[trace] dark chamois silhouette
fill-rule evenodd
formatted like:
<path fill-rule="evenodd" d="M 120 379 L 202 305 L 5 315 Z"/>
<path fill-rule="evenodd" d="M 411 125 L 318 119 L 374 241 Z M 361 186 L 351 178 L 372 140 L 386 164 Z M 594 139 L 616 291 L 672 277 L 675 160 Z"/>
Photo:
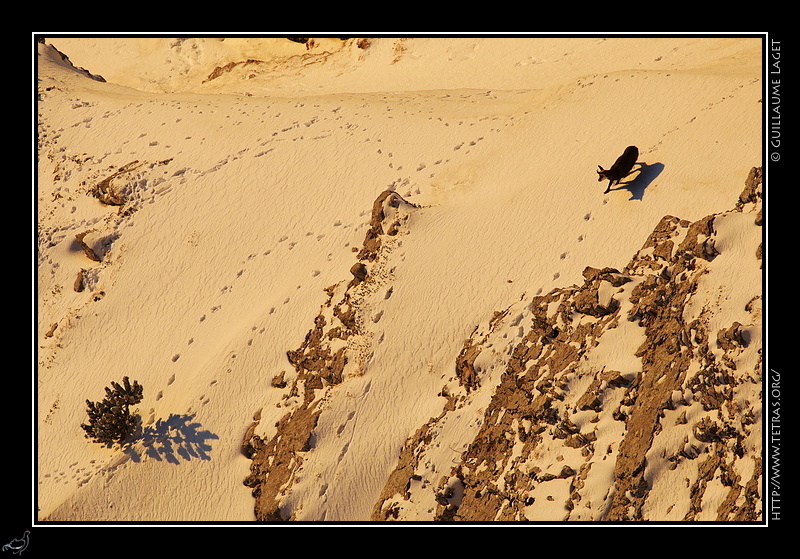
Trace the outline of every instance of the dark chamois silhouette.
<path fill-rule="evenodd" d="M 638 148 L 635 146 L 630 146 L 625 149 L 623 154 L 617 159 L 610 169 L 606 170 L 598 164 L 598 182 L 605 180 L 610 180 L 605 193 L 608 193 L 612 186 L 619 183 L 619 181 L 629 175 L 639 156 Z"/>

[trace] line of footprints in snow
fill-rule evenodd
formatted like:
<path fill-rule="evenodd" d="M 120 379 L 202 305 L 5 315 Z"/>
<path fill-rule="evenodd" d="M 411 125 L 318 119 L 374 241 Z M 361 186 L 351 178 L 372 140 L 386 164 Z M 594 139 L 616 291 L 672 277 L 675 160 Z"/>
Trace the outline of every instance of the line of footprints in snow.
<path fill-rule="evenodd" d="M 227 163 L 240 157 L 249 149 L 246 149 L 231 158 L 229 157 L 222 160 L 210 169 L 200 174 L 204 174 L 218 170 Z M 459 151 L 466 147 L 469 148 L 476 145 L 485 138 L 483 136 L 471 141 L 463 141 L 453 146 L 453 151 Z M 232 291 L 236 280 L 244 274 L 245 268 L 238 270 L 235 276 L 230 283 L 220 288 L 220 293 L 224 294 Z M 222 309 L 222 304 L 210 307 L 209 312 L 200 316 L 199 321 L 204 322 L 209 318 L 209 314 L 213 314 Z M 268 249 L 260 255 L 258 254 L 250 254 L 247 259 L 248 261 L 261 256 L 268 256 L 273 253 L 273 249 Z M 299 243 L 296 241 L 291 241 L 286 244 L 287 250 L 291 250 Z M 177 362 L 181 358 L 181 353 L 174 353 L 171 358 L 172 362 Z M 398 179 L 395 183 L 395 185 L 405 186 L 410 181 Z M 423 162 L 417 166 L 416 171 L 421 172 L 428 166 Z M 391 168 L 395 168 L 390 159 L 394 156 L 390 151 L 385 154 L 391 161 L 387 165 Z M 333 225 L 337 227 L 341 226 L 345 228 L 352 227 L 353 225 L 343 225 L 341 221 L 336 221 Z M 450 160 L 440 159 L 433 162 L 433 166 L 448 162 Z M 288 236 L 283 236 L 278 241 L 279 245 L 289 240 Z M 311 272 L 312 278 L 317 276 L 322 272 L 316 269 Z M 374 323 L 380 320 L 382 313 L 380 313 L 373 318 Z M 200 398 L 204 406 L 209 400 L 202 395 Z M 156 400 L 160 400 L 163 396 L 163 390 L 156 395 Z M 316 240 L 320 241 L 324 238 L 324 234 L 316 235 Z M 317 119 L 313 119 L 304 125 L 309 126 L 315 123 Z M 175 380 L 173 375 L 169 380 L 167 386 L 171 385 Z M 288 304 L 290 301 L 290 296 L 284 299 L 283 304 Z M 187 345 L 194 344 L 194 338 L 189 338 Z M 285 133 L 295 127 L 289 127 L 280 131 Z M 269 310 L 269 314 L 273 314 L 277 309 L 273 307 Z M 310 237 L 314 236 L 314 232 L 308 232 L 305 237 Z M 254 156 L 256 157 L 260 156 L 267 152 L 261 151 Z M 358 227 L 364 227 L 369 225 L 365 222 L 358 225 Z M 360 217 L 366 216 L 369 212 L 362 211 Z M 383 149 L 377 149 L 378 154 L 384 154 Z M 395 170 L 402 170 L 402 165 L 398 165 Z M 269 141 L 265 141 L 260 144 L 263 146 L 269 143 Z M 328 256 L 329 261 L 333 256 L 330 252 Z M 253 339 L 249 339 L 248 345 L 252 344 Z M 235 353 L 231 353 L 231 358 L 235 358 Z M 391 291 L 387 293 L 387 298 L 391 295 Z M 258 333 L 263 333 L 263 327 Z M 297 289 L 301 289 L 302 286 L 298 285 Z M 217 381 L 213 381 L 212 385 L 216 384 Z M 349 243 L 344 246 L 349 248 Z M 258 329 L 254 325 L 253 330 Z M 278 135 L 277 131 L 273 136 Z M 466 149 L 465 154 L 470 150 Z"/>
<path fill-rule="evenodd" d="M 77 482 L 79 486 L 87 483 L 98 471 L 103 471 L 110 481 L 115 469 L 115 464 L 109 465 L 101 461 L 91 460 L 89 466 L 80 468 L 78 462 L 69 465 L 67 469 L 71 471 L 71 475 L 64 471 L 44 475 L 44 478 L 52 478 L 57 483 L 64 483 Z M 281 246 L 285 246 L 287 250 L 291 250 L 299 243 L 292 241 L 286 243 L 289 239 L 285 236 L 278 239 L 278 247 L 267 250 L 261 254 L 252 254 L 248 256 L 247 261 L 263 256 L 270 256 Z M 235 155 L 222 160 L 212 167 L 200 174 L 216 171 L 226 164 L 244 155 L 247 149 Z M 240 268 L 231 282 L 220 289 L 221 295 L 229 292 L 233 289 L 235 282 L 245 273 L 245 268 Z M 453 147 L 453 151 L 459 151 L 466 147 L 472 147 L 485 138 L 480 137 L 475 140 L 468 142 L 460 142 Z M 214 314 L 222 308 L 221 304 L 210 308 L 209 312 L 199 317 L 199 322 L 204 322 L 209 319 L 209 314 Z M 300 129 L 300 125 L 296 123 L 273 134 L 272 141 L 278 136 L 292 130 Z M 388 166 L 398 171 L 403 168 L 399 165 L 395 168 L 391 159 L 394 155 L 388 151 L 385 155 L 390 159 Z M 353 418 L 353 412 L 339 429 L 337 434 L 341 435 L 346 423 L 350 422 Z M 91 118 L 80 120 L 76 125 L 90 126 Z M 199 397 L 202 406 L 206 404 L 211 400 L 204 394 Z M 263 334 L 266 330 L 253 325 L 252 329 L 253 333 Z M 177 378 L 173 373 L 167 381 L 167 386 L 171 386 Z M 317 117 L 303 124 L 308 127 L 319 122 Z M 172 362 L 176 362 L 181 358 L 181 353 L 174 353 L 171 358 Z M 424 163 L 420 163 L 415 171 L 421 172 L 428 166 Z M 151 141 L 149 147 L 155 147 L 160 146 L 158 141 Z M 321 272 L 315 269 L 311 272 L 312 277 L 318 276 Z M 589 221 L 592 216 L 591 212 L 584 215 L 584 220 Z M 561 261 L 568 257 L 568 252 L 563 252 L 560 256 Z M 156 395 L 156 400 L 160 400 L 163 396 L 163 390 Z M 316 240 L 320 241 L 324 238 L 324 234 L 316 235 Z M 440 159 L 431 164 L 437 165 L 447 161 Z M 385 296 L 387 300 L 391 295 L 392 291 L 390 287 Z M 208 386 L 212 387 L 217 384 L 218 380 L 212 380 Z M 190 338 L 187 343 L 187 347 L 194 343 L 194 338 Z M 554 281 L 560 277 L 560 273 L 556 272 L 553 276 Z M 345 124 L 349 128 L 359 128 L 355 124 Z M 577 242 L 582 242 L 585 235 L 581 235 L 577 238 Z M 270 140 L 261 142 L 261 147 L 269 144 Z M 269 314 L 273 314 L 277 309 L 273 307 L 269 310 Z M 254 338 L 250 338 L 246 344 L 250 345 L 254 342 Z M 253 155 L 257 157 L 264 154 L 265 150 Z M 380 319 L 379 313 L 373 320 L 377 323 Z M 232 351 L 230 358 L 235 359 L 237 354 Z M 290 299 L 288 296 L 282 303 L 285 304 L 289 303 Z M 305 237 L 311 237 L 315 234 L 309 231 Z M 514 122 L 506 122 L 504 126 L 514 125 Z M 341 222 L 337 221 L 334 226 L 343 226 Z M 113 113 L 106 113 L 104 117 L 113 116 Z M 166 191 L 163 189 L 155 194 L 161 194 Z M 364 216 L 369 212 L 363 211 L 360 216 Z M 490 131 L 500 131 L 498 127 Z M 470 149 L 466 149 L 461 153 L 466 153 Z M 181 170 L 175 176 L 183 174 Z M 345 228 L 353 225 L 344 225 Z M 332 253 L 327 256 L 332 258 Z M 186 413 L 191 414 L 191 409 Z M 346 446 L 342 452 L 346 452 Z M 608 202 L 604 199 L 603 204 Z M 458 125 L 464 124 L 460 121 Z M 366 226 L 367 222 L 361 225 Z M 382 150 L 377 151 L 382 154 Z M 227 372 L 231 371 L 230 367 Z"/>
<path fill-rule="evenodd" d="M 265 151 L 261 149 L 276 141 L 304 139 L 302 135 L 294 136 L 298 131 L 309 130 L 330 120 L 328 118 L 317 115 L 303 120 L 297 120 L 272 133 L 270 138 L 264 139 L 254 148 L 246 148 L 234 154 L 224 158 L 205 171 L 200 171 L 201 175 L 217 171 L 227 164 L 240 158 L 253 149 L 260 150 L 252 155 L 258 158 L 272 149 L 271 147 Z M 470 149 L 482 141 L 485 137 L 481 136 L 470 141 L 461 141 L 453 146 L 453 152 L 469 153 Z M 380 143 L 381 139 L 369 137 L 369 130 L 358 124 L 345 122 L 339 127 L 347 129 L 349 134 L 353 134 L 360 129 L 361 133 L 368 133 L 367 139 Z M 220 289 L 221 294 L 229 293 L 233 289 L 235 281 L 244 274 L 245 269 L 241 268 L 236 274 L 232 281 Z M 393 153 L 377 149 L 377 153 L 388 157 L 388 166 L 397 171 L 402 170 L 403 165 L 396 165 L 392 159 Z M 222 309 L 222 304 L 210 307 L 209 312 L 199 317 L 199 322 L 204 322 L 212 315 Z M 503 122 L 498 122 L 498 127 L 492 129 L 488 132 L 499 132 L 501 128 L 518 124 L 513 117 Z M 476 122 L 460 121 L 451 123 L 438 118 L 446 126 L 472 126 Z M 88 117 L 77 122 L 72 126 L 90 126 L 92 118 Z M 340 106 L 331 110 L 335 121 L 343 118 L 339 113 Z M 262 256 L 268 256 L 273 253 L 272 249 L 265 251 L 262 255 L 250 254 L 248 260 Z M 171 107 L 188 109 L 188 113 L 194 113 L 198 107 L 187 107 L 179 104 Z M 417 165 L 416 171 L 421 172 L 427 168 L 427 164 L 422 162 Z M 163 147 L 158 140 L 149 141 L 149 147 Z M 177 362 L 181 358 L 181 353 L 176 353 L 171 356 L 172 362 Z M 440 159 L 430 164 L 435 166 L 450 161 L 446 159 Z M 292 241 L 284 245 L 290 250 L 297 245 L 297 241 Z M 118 115 L 110 110 L 102 116 L 106 118 Z M 501 120 L 498 116 L 484 117 L 480 120 Z M 241 116 L 253 118 L 251 114 L 242 109 Z M 173 385 L 175 378 L 173 374 L 168 381 L 167 386 Z M 308 139 L 320 139 L 328 136 L 324 134 L 315 136 Z M 288 237 L 283 237 L 278 241 L 279 245 L 287 241 Z M 204 405 L 209 401 L 204 395 L 200 399 Z M 567 258 L 569 253 L 565 252 L 560 255 L 562 260 Z M 163 396 L 163 391 L 160 391 L 155 399 L 160 400 Z M 316 277 L 322 272 L 314 270 L 311 276 Z M 271 117 L 278 118 L 282 115 L 280 110 Z M 560 278 L 560 273 L 556 272 L 553 276 L 554 280 Z M 162 188 L 157 195 L 169 190 L 168 186 L 166 189 Z M 189 338 L 187 345 L 194 343 L 194 338 Z M 185 170 L 176 172 L 175 177 L 183 174 Z M 291 298 L 287 297 L 282 304 L 288 304 Z M 269 314 L 273 314 L 277 309 L 274 307 L 270 309 Z M 148 109 L 142 104 L 138 104 L 137 108 Z M 76 105 L 72 108 L 80 109 L 85 105 Z M 321 240 L 325 235 L 317 235 L 317 241 Z M 263 111 L 261 116 L 268 117 L 267 111 Z M 592 217 L 590 213 L 585 216 L 586 221 Z M 296 109 L 304 105 L 300 103 L 293 107 Z M 148 134 L 144 133 L 138 138 L 143 139 Z M 373 319 L 377 322 L 380 318 L 379 314 Z M 429 116 L 429 120 L 436 120 L 435 116 Z M 178 123 L 183 119 L 177 118 L 174 123 Z M 583 236 L 579 236 L 578 242 L 583 241 Z M 305 236 L 313 236 L 312 231 Z M 231 353 L 231 358 L 235 358 L 235 353 Z M 340 221 L 333 225 L 341 226 Z M 387 108 L 387 112 L 392 110 L 391 106 Z M 252 343 L 253 339 L 249 339 L 248 345 Z M 263 333 L 263 327 L 258 333 Z M 212 386 L 218 381 L 212 381 Z M 488 92 L 481 95 L 490 95 Z M 257 326 L 252 328 L 257 331 Z M 366 113 L 363 117 L 369 117 Z M 362 212 L 362 216 L 368 212 Z M 357 117 L 358 113 L 352 115 Z M 407 111 L 402 111 L 407 115 Z M 211 113 L 215 112 L 212 108 Z"/>
<path fill-rule="evenodd" d="M 74 482 L 81 486 L 90 481 L 95 474 L 102 471 L 109 482 L 113 475 L 116 466 L 92 459 L 89 466 L 82 467 L 76 462 L 68 466 L 69 473 L 64 471 L 43 475 L 45 479 L 51 478 L 57 483 L 69 483 Z M 231 282 L 220 289 L 221 294 L 227 293 L 231 291 L 236 280 L 243 276 L 245 268 L 238 270 Z M 292 250 L 297 243 L 293 241 L 288 243 L 288 237 L 284 236 L 278 240 L 278 246 L 285 246 L 287 250 Z M 270 249 L 265 251 L 260 255 L 251 253 L 246 260 L 250 261 L 261 256 L 269 256 L 275 254 L 277 249 Z M 203 393 L 198 399 L 201 405 L 206 405 L 211 400 Z M 264 333 L 266 328 L 252 327 L 253 336 Z M 336 433 L 340 436 L 345 427 L 353 418 L 352 414 Z M 167 381 L 167 387 L 171 386 L 176 380 L 176 375 L 172 374 Z M 222 305 L 217 305 L 210 308 L 210 315 L 222 309 Z M 199 317 L 199 322 L 206 322 L 209 317 L 209 312 Z M 176 363 L 180 358 L 180 354 L 175 353 L 170 359 Z M 392 289 L 390 286 L 385 294 L 386 299 L 392 296 Z M 584 214 L 583 219 L 587 221 L 592 218 L 591 212 Z M 560 256 L 561 261 L 568 257 L 568 252 L 563 252 Z M 156 395 L 156 400 L 160 400 L 163 396 L 163 390 Z M 319 276 L 320 270 L 312 270 L 312 276 Z M 215 386 L 219 381 L 213 380 L 209 383 L 209 387 Z M 187 343 L 188 347 L 194 343 L 194 338 L 190 338 Z M 581 235 L 577 238 L 577 242 L 582 242 L 585 235 Z M 247 341 L 247 345 L 251 345 L 254 340 L 254 336 Z M 325 235 L 317 235 L 316 241 L 322 240 Z M 273 307 L 269 310 L 269 314 L 273 314 L 277 308 Z M 380 314 L 373 318 L 374 322 L 379 322 Z M 235 359 L 236 353 L 232 352 L 228 358 Z M 553 275 L 554 280 L 561 276 L 558 272 Z M 308 232 L 305 237 L 312 237 L 314 233 Z M 282 303 L 286 304 L 291 300 L 287 297 Z M 193 412 L 191 408 L 187 412 L 189 417 Z M 342 226 L 342 222 L 336 222 L 335 226 Z M 346 446 L 341 452 L 346 453 Z M 153 411 L 151 408 L 151 425 Z M 368 212 L 362 212 L 362 217 Z M 226 372 L 232 372 L 229 367 Z"/>
<path fill-rule="evenodd" d="M 266 250 L 261 254 L 250 254 L 247 258 L 247 262 L 260 257 L 265 257 L 275 254 L 278 248 L 282 246 L 287 250 L 291 250 L 299 243 L 290 240 L 286 235 L 278 239 L 276 248 Z M 232 292 L 235 282 L 244 275 L 246 268 L 240 268 L 230 282 L 220 288 L 220 295 Z M 222 304 L 211 306 L 209 312 L 200 316 L 198 320 L 203 323 L 209 320 L 210 316 L 222 309 Z M 253 325 L 252 330 L 253 334 L 263 334 L 266 330 Z M 206 404 L 211 400 L 204 394 L 199 397 L 202 406 Z M 382 310 L 372 318 L 375 323 L 380 322 L 383 312 Z M 171 356 L 171 362 L 176 362 L 181 358 L 181 353 L 176 353 Z M 167 386 L 171 386 L 176 378 L 174 374 L 167 380 Z M 560 260 L 567 259 L 570 254 L 566 251 L 560 254 Z M 588 212 L 582 218 L 588 222 L 592 217 L 592 213 Z M 315 268 L 311 273 L 311 277 L 317 277 L 321 272 Z M 335 221 L 334 226 L 352 227 L 354 225 L 342 225 L 341 221 Z M 387 300 L 392 294 L 391 286 L 385 294 Z M 577 242 L 582 242 L 586 237 L 582 234 L 577 237 Z M 324 233 L 316 236 L 316 241 L 320 241 L 325 237 Z M 163 396 L 163 390 L 158 392 L 156 400 L 160 400 Z M 560 276 L 560 272 L 555 272 L 552 280 L 557 280 Z M 276 307 L 271 307 L 268 312 L 271 316 L 276 311 Z M 281 304 L 288 304 L 292 298 L 286 297 Z M 194 338 L 190 338 L 187 342 L 187 346 L 191 346 L 194 342 Z M 255 337 L 251 337 L 247 342 L 248 346 L 252 345 Z M 228 358 L 236 359 L 236 353 L 232 352 Z M 308 232 L 305 237 L 314 237 L 314 232 Z M 217 385 L 218 380 L 212 380 L 209 386 Z M 364 210 L 359 217 L 364 217 L 368 213 Z M 362 227 L 369 225 L 365 222 L 357 226 Z M 353 248 L 347 243 L 344 248 Z M 328 259 L 330 260 L 333 255 L 329 252 Z M 302 285 L 298 285 L 297 290 L 301 289 Z M 536 294 L 541 294 L 541 287 Z M 230 367 L 225 372 L 231 372 Z M 604 199 L 603 204 L 608 202 Z"/>
<path fill-rule="evenodd" d="M 261 253 L 251 253 L 245 261 L 241 262 L 242 267 L 236 272 L 233 278 L 219 289 L 219 295 L 231 294 L 235 287 L 236 282 L 245 275 L 247 263 L 259 258 L 276 256 L 280 249 L 288 251 L 292 250 L 298 245 L 298 241 L 290 241 L 288 236 L 282 236 L 277 241 L 276 246 Z M 222 303 L 209 307 L 209 311 L 199 316 L 198 322 L 207 323 L 212 319 L 214 314 L 223 309 Z M 262 334 L 266 331 L 264 327 L 252 326 L 253 337 L 247 339 L 247 346 L 252 345 L 256 334 Z M 332 226 L 337 227 L 349 228 L 354 226 L 360 228 L 368 226 L 366 221 L 360 224 L 353 224 L 347 225 L 338 220 Z M 312 232 L 307 232 L 305 236 L 308 239 L 313 237 L 318 243 L 325 238 L 325 234 L 316 235 Z M 179 362 L 182 353 L 174 353 L 170 358 L 172 362 Z M 322 272 L 318 269 L 313 269 L 310 273 L 310 277 L 318 277 Z M 177 380 L 173 373 L 167 381 L 167 386 L 171 386 Z M 201 406 L 207 404 L 210 400 L 204 395 L 200 395 Z M 352 251 L 357 249 L 349 243 L 345 243 L 344 247 Z M 164 390 L 157 392 L 156 401 L 160 400 L 164 394 Z M 271 315 L 277 311 L 277 307 L 273 306 L 267 311 Z M 188 339 L 187 346 L 191 346 L 196 341 L 193 337 Z M 292 300 L 288 295 L 281 304 L 287 304 Z M 230 360 L 236 358 L 236 352 L 232 352 L 229 356 Z M 218 380 L 212 380 L 209 386 L 217 385 Z M 370 212 L 362 211 L 360 217 L 366 216 Z M 328 260 L 333 259 L 333 253 L 328 253 Z M 298 285 L 297 290 L 302 289 L 302 285 Z M 386 299 L 392 294 L 389 290 Z M 226 372 L 232 372 L 229 367 Z"/>

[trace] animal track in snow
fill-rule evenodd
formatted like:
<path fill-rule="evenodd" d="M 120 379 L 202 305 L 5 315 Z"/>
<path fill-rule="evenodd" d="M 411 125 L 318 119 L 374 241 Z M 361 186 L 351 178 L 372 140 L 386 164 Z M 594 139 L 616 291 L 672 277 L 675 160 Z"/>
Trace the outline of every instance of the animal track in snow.
<path fill-rule="evenodd" d="M 344 423 L 341 424 L 337 429 L 337 435 L 341 435 L 342 433 L 345 429 L 347 425 L 353 418 L 355 414 L 355 412 L 354 411 L 350 411 L 347 418 Z"/>
<path fill-rule="evenodd" d="M 350 441 L 343 446 L 337 459 L 337 462 L 341 462 L 346 455 L 349 449 L 349 447 Z"/>

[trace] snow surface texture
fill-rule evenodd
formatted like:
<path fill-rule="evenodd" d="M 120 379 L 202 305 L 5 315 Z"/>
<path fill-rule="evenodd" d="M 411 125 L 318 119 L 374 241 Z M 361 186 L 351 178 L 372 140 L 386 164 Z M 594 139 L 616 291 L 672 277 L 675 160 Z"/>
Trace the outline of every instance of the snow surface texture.
<path fill-rule="evenodd" d="M 577 400 L 597 378 L 599 399 L 616 397 L 646 371 L 646 326 L 628 317 L 634 290 L 644 276 L 620 285 L 596 279 L 598 309 L 622 301 L 616 328 L 605 327 L 600 343 L 559 374 L 561 434 L 525 442 L 533 418 L 511 410 L 519 438 L 490 461 L 476 449 L 504 413 L 491 404 L 515 349 L 536 327 L 534 297 L 568 298 L 567 292 L 585 284 L 585 267 L 625 269 L 666 215 L 685 221 L 669 232 L 677 246 L 688 233 L 682 227 L 714 214 L 716 259 L 707 259 L 682 319 L 687 325 L 700 317 L 711 340 L 738 321 L 733 350 L 709 342 L 704 363 L 731 364 L 759 376 L 761 265 L 754 255 L 760 235 L 751 207 L 731 213 L 752 167 L 761 166 L 761 40 L 742 38 L 439 38 L 319 39 L 307 46 L 278 38 L 52 39 L 38 45 L 37 502 L 39 519 L 57 521 L 251 521 L 271 516 L 299 521 L 432 520 L 603 520 L 611 517 L 659 520 L 715 519 L 723 502 L 759 498 L 744 487 L 757 474 L 760 445 L 759 378 L 735 393 L 740 412 L 726 407 L 727 421 L 754 424 L 751 437 L 740 436 L 737 467 L 713 469 L 710 479 L 701 479 L 700 464 L 731 439 L 695 428 L 704 416 L 719 420 L 684 388 L 670 393 L 678 411 L 664 410 L 660 436 L 643 446 L 647 466 L 621 472 L 630 489 L 617 484 L 629 401 L 580 409 Z M 100 400 L 105 386 L 126 375 L 142 384 L 141 433 L 135 440 L 109 449 L 84 439 L 85 399 Z M 332 305 L 341 303 L 355 323 L 350 337 L 327 336 L 327 351 L 348 357 L 342 376 L 311 391 L 303 368 L 288 360 L 323 316 L 332 325 Z M 362 284 L 352 271 L 371 227 L 373 204 L 386 189 L 397 193 L 384 223 L 402 214 L 392 235 L 386 234 Z M 631 143 L 640 149 L 638 172 L 605 195 L 594 170 L 608 166 Z M 279 446 L 293 436 L 304 437 L 285 465 L 254 461 L 248 443 Z M 277 426 L 292 423 L 304 406 L 316 412 L 309 432 L 290 434 Z M 462 352 L 470 341 L 481 348 L 470 362 L 477 384 L 465 383 Z M 270 467 L 286 479 L 268 494 Z M 557 315 L 554 301 L 543 319 L 550 325 Z M 578 328 L 561 313 L 562 331 Z"/>

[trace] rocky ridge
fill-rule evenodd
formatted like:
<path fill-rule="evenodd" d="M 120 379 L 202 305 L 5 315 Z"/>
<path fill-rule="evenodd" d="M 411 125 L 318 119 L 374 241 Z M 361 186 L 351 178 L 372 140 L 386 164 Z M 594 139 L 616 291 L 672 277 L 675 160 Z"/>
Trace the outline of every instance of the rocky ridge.
<path fill-rule="evenodd" d="M 510 305 L 476 328 L 455 360 L 456 387 L 443 386 L 444 409 L 407 439 L 370 517 L 374 521 L 506 521 L 759 520 L 761 516 L 761 285 L 752 286 L 753 297 L 736 314 L 744 319 L 725 324 L 727 300 L 707 284 L 718 258 L 724 260 L 730 244 L 717 233 L 726 219 L 746 217 L 761 231 L 761 168 L 753 168 L 734 209 L 692 222 L 666 215 L 624 269 L 586 267 L 583 284 L 561 288 Z M 292 520 L 280 505 L 301 465 L 303 453 L 313 449 L 315 427 L 328 393 L 352 375 L 364 374 L 371 341 L 360 302 L 392 280 L 389 259 L 395 237 L 415 208 L 389 189 L 374 202 L 371 224 L 349 282 L 328 287 L 328 298 L 300 347 L 286 354 L 296 373 L 290 383 L 282 372 L 272 383 L 285 391 L 288 410 L 267 440 L 255 435 L 258 415 L 242 444 L 243 453 L 252 460 L 251 473 L 243 483 L 253 489 L 257 520 Z M 468 409 L 481 414 L 481 423 L 463 434 L 463 450 L 444 472 L 436 444 L 448 430 L 465 428 L 457 419 Z M 751 260 L 735 264 L 761 270 L 761 244 L 751 249 Z M 721 500 L 708 497 L 711 484 L 723 487 Z"/>
<path fill-rule="evenodd" d="M 275 435 L 266 441 L 254 433 L 261 416 L 257 414 L 242 443 L 242 453 L 252 460 L 251 473 L 243 483 L 253 489 L 257 520 L 287 520 L 280 507 L 281 497 L 286 494 L 293 478 L 300 468 L 303 454 L 313 448 L 314 429 L 329 391 L 352 376 L 364 374 L 373 341 L 370 330 L 363 325 L 369 320 L 363 305 L 364 301 L 391 282 L 392 269 L 388 267 L 389 255 L 396 244 L 396 237 L 416 206 L 408 202 L 390 188 L 380 194 L 373 203 L 370 224 L 356 262 L 351 268 L 352 279 L 326 288 L 327 299 L 299 348 L 287 351 L 288 362 L 296 369 L 290 384 L 287 380 L 285 370 L 273 379 L 273 386 L 286 390 L 284 407 L 290 408 L 275 426 Z"/>
<path fill-rule="evenodd" d="M 503 310 L 467 340 L 456 365 L 463 390 L 440 416 L 432 420 L 407 442 L 404 455 L 373 514 L 375 520 L 421 520 L 405 516 L 410 501 L 434 498 L 437 510 L 431 519 L 445 521 L 760 520 L 761 446 L 761 402 L 760 288 L 744 310 L 753 320 L 747 324 L 736 322 L 714 332 L 713 316 L 723 310 L 698 286 L 719 254 L 714 223 L 738 212 L 754 213 L 753 226 L 761 226 L 761 170 L 753 168 L 735 210 L 691 223 L 666 215 L 624 270 L 585 268 L 583 285 L 557 289 Z M 424 466 L 426 454 L 435 445 L 435 431 L 482 389 L 493 393 L 480 428 L 452 471 L 435 482 Z M 499 376 L 476 364 L 481 354 L 491 350 L 512 330 L 525 331 L 521 338 L 501 360 Z M 622 334 L 638 361 L 619 371 L 601 364 L 617 358 L 603 353 L 604 342 Z M 712 483 L 724 485 L 726 497 L 720 503 L 704 500 L 706 489 Z M 760 267 L 760 246 L 742 266 Z M 554 462 L 542 461 L 543 456 L 558 456 Z M 694 317 L 686 310 L 702 308 Z"/>

